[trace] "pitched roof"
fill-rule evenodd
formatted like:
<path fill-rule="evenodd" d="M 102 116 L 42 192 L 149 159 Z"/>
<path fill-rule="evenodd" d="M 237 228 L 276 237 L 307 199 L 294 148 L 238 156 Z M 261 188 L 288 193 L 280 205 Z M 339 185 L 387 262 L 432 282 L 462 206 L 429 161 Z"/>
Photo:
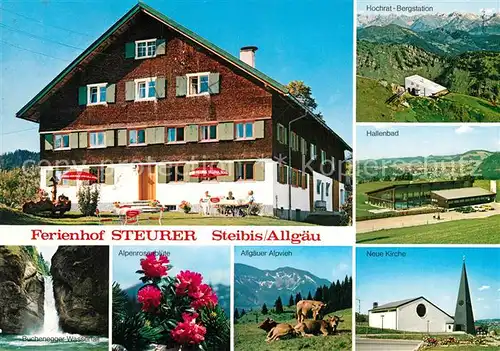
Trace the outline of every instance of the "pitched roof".
<path fill-rule="evenodd" d="M 434 304 L 422 296 L 419 296 L 419 297 L 408 299 L 391 302 L 377 307 L 369 310 L 369 312 L 383 312 L 391 309 L 395 309 L 403 306 L 418 300 L 422 299 L 426 301 L 430 304 L 449 317 L 453 319 L 454 317 L 450 315 Z"/>
<path fill-rule="evenodd" d="M 94 42 L 74 60 L 58 75 L 50 82 L 24 106 L 16 113 L 16 117 L 34 121 L 37 119 L 26 115 L 26 113 L 48 95 L 60 83 L 82 63 L 96 50 L 102 45 L 125 24 L 137 14 L 143 12 L 155 18 L 166 25 L 182 34 L 198 44 L 216 55 L 221 57 L 273 89 L 306 111 L 311 116 L 320 123 L 339 139 L 350 152 L 353 149 L 319 117 L 290 93 L 287 87 L 253 67 L 247 64 L 231 54 L 166 16 L 160 12 L 142 2 L 140 2 L 133 7 Z"/>
<path fill-rule="evenodd" d="M 496 194 L 486 189 L 475 187 L 469 187 L 467 188 L 462 188 L 445 190 L 433 191 L 431 192 L 448 200 L 464 198 L 476 197 L 481 196 L 492 196 Z"/>

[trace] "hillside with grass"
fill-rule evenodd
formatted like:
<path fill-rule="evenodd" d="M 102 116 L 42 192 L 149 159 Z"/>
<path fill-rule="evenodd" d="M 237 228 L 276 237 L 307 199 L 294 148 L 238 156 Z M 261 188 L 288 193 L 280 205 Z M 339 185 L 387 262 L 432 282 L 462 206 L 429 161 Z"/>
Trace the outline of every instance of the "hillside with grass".
<path fill-rule="evenodd" d="M 297 325 L 294 308 L 285 308 L 284 312 L 279 314 L 272 312 L 264 315 L 259 311 L 250 311 L 236 321 L 234 326 L 235 342 L 235 350 L 242 351 L 247 351 L 296 350 L 351 350 L 352 346 L 352 310 L 348 309 L 337 311 L 329 314 L 324 317 L 325 319 L 332 315 L 342 316 L 343 322 L 340 323 L 336 335 L 307 337 L 299 337 L 283 339 L 270 343 L 265 342 L 267 332 L 257 327 L 268 317 L 269 317 L 280 323 L 287 323 L 293 326 Z"/>
<path fill-rule="evenodd" d="M 439 28 L 420 32 L 395 24 L 380 26 L 370 26 L 358 29 L 357 58 L 357 121 L 369 122 L 500 122 L 500 35 L 475 35 L 459 30 L 452 32 Z M 404 87 L 404 78 L 413 75 L 419 75 L 446 87 L 450 93 L 442 97 L 434 98 L 414 97 L 407 93 L 401 96 L 395 97 L 398 87 Z"/>

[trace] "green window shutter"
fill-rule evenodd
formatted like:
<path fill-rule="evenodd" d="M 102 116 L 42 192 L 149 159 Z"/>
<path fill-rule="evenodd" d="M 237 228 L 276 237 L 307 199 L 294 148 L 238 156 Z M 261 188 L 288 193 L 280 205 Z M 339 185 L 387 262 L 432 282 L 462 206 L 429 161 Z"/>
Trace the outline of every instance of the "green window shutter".
<path fill-rule="evenodd" d="M 44 135 L 44 151 L 53 150 L 53 135 L 51 134 L 48 134 Z"/>
<path fill-rule="evenodd" d="M 79 105 L 86 105 L 87 103 L 87 87 L 85 86 L 80 86 L 78 89 L 78 101 Z"/>
<path fill-rule="evenodd" d="M 133 81 L 126 81 L 125 84 L 125 100 L 127 101 L 131 101 L 135 100 L 135 82 Z"/>
<path fill-rule="evenodd" d="M 167 177 L 168 167 L 165 165 L 159 165 L 155 168 L 157 168 L 157 183 L 160 184 L 166 184 L 167 182 Z"/>
<path fill-rule="evenodd" d="M 265 163 L 263 162 L 256 162 L 254 166 L 254 170 L 255 172 L 254 176 L 256 181 L 264 181 L 265 179 Z"/>
<path fill-rule="evenodd" d="M 106 88 L 106 102 L 109 103 L 115 103 L 116 89 L 116 84 L 108 84 Z"/>
<path fill-rule="evenodd" d="M 264 133 L 265 121 L 263 120 L 258 120 L 260 121 L 255 121 L 254 126 L 254 135 L 256 139 L 263 138 L 264 138 Z"/>
<path fill-rule="evenodd" d="M 233 140 L 234 138 L 234 123 L 230 122 L 226 123 L 219 123 L 217 126 L 217 131 L 218 139 L 221 140 Z"/>
<path fill-rule="evenodd" d="M 145 143 L 148 144 L 156 144 L 156 130 L 153 126 L 153 128 L 146 128 L 145 134 Z"/>
<path fill-rule="evenodd" d="M 87 148 L 88 146 L 88 133 L 86 132 L 80 132 L 79 135 L 79 148 Z"/>
<path fill-rule="evenodd" d="M 107 130 L 105 133 L 105 139 L 106 147 L 114 147 L 115 145 L 115 131 L 113 130 Z"/>
<path fill-rule="evenodd" d="M 185 140 L 188 142 L 197 142 L 199 138 L 198 133 L 198 126 L 196 125 L 189 125 L 185 127 Z"/>
<path fill-rule="evenodd" d="M 186 96 L 187 92 L 187 77 L 185 76 L 177 76 L 176 79 L 176 96 L 179 97 Z"/>
<path fill-rule="evenodd" d="M 46 169 L 45 172 L 46 185 L 47 187 L 52 186 L 53 183 L 50 181 L 52 178 L 54 174 L 54 170 L 52 169 Z"/>
<path fill-rule="evenodd" d="M 304 138 L 301 137 L 301 152 L 303 155 L 307 154 L 307 144 Z"/>
<path fill-rule="evenodd" d="M 220 77 L 219 73 L 210 73 L 209 76 L 209 93 L 212 94 L 218 94 L 220 89 Z"/>
<path fill-rule="evenodd" d="M 227 171 L 228 175 L 226 176 L 222 176 L 217 178 L 219 182 L 234 182 L 235 180 L 235 163 L 233 162 L 219 162 L 217 166 L 222 169 Z"/>
<path fill-rule="evenodd" d="M 155 137 L 156 143 L 161 144 L 165 143 L 165 127 L 156 127 L 155 130 Z"/>
<path fill-rule="evenodd" d="M 129 42 L 125 44 L 125 58 L 129 59 L 130 58 L 135 58 L 135 42 Z"/>
<path fill-rule="evenodd" d="M 157 39 L 156 44 L 156 55 L 165 55 L 166 51 L 166 40 L 164 39 Z"/>
<path fill-rule="evenodd" d="M 113 185 L 114 183 L 114 169 L 111 167 L 107 166 L 105 169 L 105 184 L 108 185 Z"/>
<path fill-rule="evenodd" d="M 126 146 L 127 144 L 127 130 L 125 129 L 121 129 L 119 130 L 118 131 L 118 146 Z"/>
<path fill-rule="evenodd" d="M 70 133 L 69 138 L 69 144 L 71 149 L 77 149 L 79 145 L 79 138 L 78 133 Z"/>
<path fill-rule="evenodd" d="M 197 165 L 199 164 L 195 163 L 184 164 L 184 181 L 191 182 L 199 182 L 199 178 L 190 176 L 189 173 L 190 172 L 199 166 Z"/>
<path fill-rule="evenodd" d="M 166 94 L 166 81 L 165 77 L 158 77 L 156 80 L 156 94 L 157 98 L 165 98 Z"/>

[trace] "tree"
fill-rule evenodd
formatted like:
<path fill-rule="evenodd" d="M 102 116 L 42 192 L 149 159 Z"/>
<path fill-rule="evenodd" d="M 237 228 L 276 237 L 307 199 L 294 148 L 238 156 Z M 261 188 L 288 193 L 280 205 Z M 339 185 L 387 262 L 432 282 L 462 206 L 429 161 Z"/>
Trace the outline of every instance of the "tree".
<path fill-rule="evenodd" d="M 245 314 L 246 316 L 246 312 L 245 309 L 242 309 L 240 314 L 240 318 L 244 316 Z"/>
<path fill-rule="evenodd" d="M 296 294 L 295 300 L 295 304 L 296 304 L 300 301 L 302 300 L 302 296 L 300 292 Z"/>
<path fill-rule="evenodd" d="M 294 300 L 293 295 L 290 295 L 289 304 L 288 302 L 288 307 L 290 307 L 294 306 L 295 302 L 294 304 Z"/>
<path fill-rule="evenodd" d="M 310 290 L 307 297 L 307 300 L 312 300 L 313 299 Z"/>
<path fill-rule="evenodd" d="M 275 302 L 275 306 L 274 304 L 276 311 L 276 313 L 282 313 L 284 312 L 282 302 L 281 297 L 280 298 L 279 296 Z"/>
<path fill-rule="evenodd" d="M 261 313 L 264 315 L 268 314 L 268 312 L 269 312 L 267 307 L 265 303 L 264 303 L 261 310 Z"/>
<path fill-rule="evenodd" d="M 290 94 L 294 96 L 303 104 L 318 115 L 322 120 L 323 118 L 321 113 L 316 112 L 317 104 L 315 99 L 312 95 L 312 89 L 302 81 L 295 80 L 290 82 L 287 86 L 289 90 Z"/>
<path fill-rule="evenodd" d="M 314 296 L 314 300 L 319 301 L 323 301 L 322 287 L 318 287 L 316 291 Z"/>
<path fill-rule="evenodd" d="M 240 318 L 240 316 L 239 312 L 237 308 L 235 308 L 234 317 L 235 321 Z"/>

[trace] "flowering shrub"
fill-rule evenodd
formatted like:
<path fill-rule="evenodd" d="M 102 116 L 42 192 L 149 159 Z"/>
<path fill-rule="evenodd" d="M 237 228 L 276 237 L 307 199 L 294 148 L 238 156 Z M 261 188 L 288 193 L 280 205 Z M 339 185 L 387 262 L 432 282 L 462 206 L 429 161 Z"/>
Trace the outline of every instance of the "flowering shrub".
<path fill-rule="evenodd" d="M 190 212 L 192 208 L 191 204 L 187 201 L 182 201 L 180 205 L 179 204 L 179 208 L 183 210 L 186 214 Z"/>
<path fill-rule="evenodd" d="M 429 336 L 425 336 L 423 339 L 425 346 L 437 346 L 438 344 L 438 340 L 436 338 Z"/>
<path fill-rule="evenodd" d="M 164 345 L 168 348 L 187 350 L 229 350 L 229 324 L 224 312 L 218 305 L 218 297 L 211 287 L 203 282 L 203 276 L 199 273 L 186 270 L 179 273 L 175 276 L 168 276 L 172 267 L 167 256 L 161 255 L 157 256 L 153 251 L 140 261 L 141 270 L 135 272 L 141 275 L 140 279 L 144 284 L 137 293 L 137 301 L 141 306 L 141 310 L 149 326 L 155 330 L 159 331 L 159 335 L 155 336 L 155 342 Z"/>

